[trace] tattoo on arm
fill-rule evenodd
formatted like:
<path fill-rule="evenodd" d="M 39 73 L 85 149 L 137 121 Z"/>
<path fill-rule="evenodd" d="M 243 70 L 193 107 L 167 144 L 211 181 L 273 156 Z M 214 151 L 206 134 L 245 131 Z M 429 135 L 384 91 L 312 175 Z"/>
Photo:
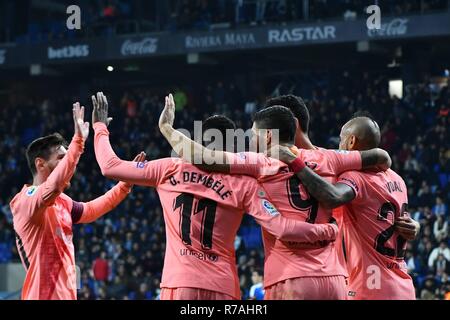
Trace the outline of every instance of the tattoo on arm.
<path fill-rule="evenodd" d="M 355 194 L 352 188 L 344 184 L 338 184 L 334 185 L 322 178 L 309 168 L 307 167 L 302 170 L 296 174 L 311 195 L 315 197 L 319 201 L 323 207 L 328 208 L 335 208 L 349 202 L 355 198 Z"/>

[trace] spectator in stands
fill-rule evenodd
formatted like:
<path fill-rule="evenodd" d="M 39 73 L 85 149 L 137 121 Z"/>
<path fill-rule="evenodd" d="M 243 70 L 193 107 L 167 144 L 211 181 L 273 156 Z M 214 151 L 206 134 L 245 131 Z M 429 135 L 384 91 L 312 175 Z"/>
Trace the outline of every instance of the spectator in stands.
<path fill-rule="evenodd" d="M 102 251 L 99 257 L 94 261 L 93 266 L 93 271 L 95 280 L 102 281 L 104 282 L 108 280 L 109 274 L 109 267 L 107 258 L 106 253 L 105 251 Z"/>
<path fill-rule="evenodd" d="M 420 295 L 420 299 L 423 300 L 433 300 L 436 298 L 435 293 L 436 293 L 435 282 L 434 278 L 431 276 L 430 276 L 425 280 L 425 284 L 423 289 L 421 290 Z"/>
<path fill-rule="evenodd" d="M 264 298 L 264 290 L 263 279 L 263 275 L 260 269 L 255 269 L 252 273 L 252 275 L 251 279 L 253 284 L 251 287 L 249 291 L 249 299 L 252 300 L 263 300 Z"/>
<path fill-rule="evenodd" d="M 344 122 L 360 105 L 367 105 L 370 111 L 379 112 L 380 122 L 386 125 L 385 133 L 390 130 L 393 140 L 388 143 L 392 157 L 396 159 L 394 169 L 402 175 L 408 186 L 410 213 L 422 225 L 419 239 L 408 244 L 405 261 L 417 287 L 417 295 L 443 297 L 447 294 L 446 273 L 449 257 L 447 245 L 449 216 L 450 177 L 449 118 L 438 115 L 438 109 L 430 113 L 430 93 L 424 90 L 405 92 L 405 99 L 394 101 L 380 87 L 388 88 L 382 77 L 376 74 L 347 71 L 346 76 L 329 71 L 329 74 L 307 76 L 309 105 L 312 111 L 311 137 L 316 145 L 334 147 L 333 143 L 339 135 L 338 124 Z M 93 225 L 74 227 L 74 234 L 76 253 L 82 273 L 82 286 L 79 299 L 96 299 L 100 296 L 118 299 L 133 299 L 149 291 L 153 298 L 157 296 L 165 250 L 162 214 L 157 195 L 152 191 L 144 191 L 136 187 L 132 196 L 106 218 Z M 0 109 L 0 153 L 6 156 L 0 158 L 0 247 L 4 253 L 0 258 L 8 262 L 18 260 L 8 203 L 11 195 L 18 191 L 9 181 L 27 181 L 26 163 L 19 156 L 27 143 L 38 136 L 68 127 L 69 120 L 59 114 L 58 106 L 69 103 L 73 94 L 72 88 L 68 93 L 58 89 L 58 98 L 41 91 L 39 99 L 31 97 L 22 103 L 12 101 Z M 173 86 L 165 88 L 135 88 L 116 93 L 109 104 L 122 106 L 114 109 L 114 120 L 110 126 L 119 128 L 124 137 L 116 139 L 114 149 L 123 157 L 129 157 L 144 144 L 150 160 L 170 155 L 167 145 L 160 139 L 159 130 L 152 130 L 148 123 L 156 123 L 160 108 L 160 95 L 172 90 Z M 175 121 L 187 123 L 204 118 L 204 114 L 214 110 L 217 96 L 231 117 L 243 128 L 251 127 L 251 115 L 261 103 L 258 90 L 253 89 L 260 83 L 252 83 L 251 88 L 237 87 L 238 82 L 215 79 L 182 90 L 189 99 L 189 108 L 185 107 Z M 260 231 L 252 221 L 245 220 L 235 244 L 241 288 L 247 299 L 253 272 L 263 266 Z M 81 163 L 68 194 L 88 198 L 102 193 L 110 187 L 110 183 L 97 178 L 99 174 L 92 151 L 88 148 L 85 153 L 86 160 Z M 110 263 L 105 293 L 93 270 L 93 263 L 103 250 Z M 436 284 L 434 290 L 423 290 L 428 274 Z M 278 94 L 291 90 L 298 94 L 290 85 L 283 85 Z M 134 100 L 136 109 L 128 113 L 128 103 Z M 447 104 L 443 88 L 442 95 L 436 92 L 436 96 Z M 147 290 L 141 290 L 140 283 L 148 284 Z M 221 81 L 224 92 L 216 92 Z M 41 121 L 41 112 L 49 120 Z M 246 107 L 246 100 L 255 102 Z M 390 112 L 396 104 L 396 112 Z M 409 124 L 412 118 L 415 124 Z M 399 159 L 406 159 L 403 164 Z"/>
<path fill-rule="evenodd" d="M 434 237 L 438 243 L 444 240 L 448 237 L 448 221 L 443 219 L 445 218 L 441 215 L 437 215 L 434 223 L 433 230 Z"/>
<path fill-rule="evenodd" d="M 439 216 L 446 216 L 447 212 L 447 206 L 443 201 L 441 197 L 438 197 L 437 196 L 435 205 L 433 207 L 432 211 L 434 215 Z"/>
<path fill-rule="evenodd" d="M 439 247 L 435 248 L 432 250 L 428 260 L 428 265 L 429 269 L 434 268 L 436 260 L 438 259 L 439 255 L 441 255 L 448 261 L 446 262 L 450 262 L 450 250 L 447 245 L 446 241 L 441 241 Z"/>

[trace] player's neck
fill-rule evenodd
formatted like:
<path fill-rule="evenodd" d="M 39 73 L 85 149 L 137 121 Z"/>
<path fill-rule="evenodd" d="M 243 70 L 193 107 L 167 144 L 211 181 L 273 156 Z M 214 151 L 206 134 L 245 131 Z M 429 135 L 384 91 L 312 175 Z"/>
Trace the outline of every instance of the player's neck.
<path fill-rule="evenodd" d="M 42 177 L 42 176 L 38 174 L 33 177 L 33 184 L 34 186 L 38 186 L 42 184 L 44 181 L 45 183 L 46 178 Z"/>
<path fill-rule="evenodd" d="M 300 148 L 301 149 L 313 150 L 317 148 L 312 144 L 312 143 L 309 138 L 308 135 L 304 134 L 300 134 L 296 139 L 296 144 L 295 142 L 296 147 Z"/>

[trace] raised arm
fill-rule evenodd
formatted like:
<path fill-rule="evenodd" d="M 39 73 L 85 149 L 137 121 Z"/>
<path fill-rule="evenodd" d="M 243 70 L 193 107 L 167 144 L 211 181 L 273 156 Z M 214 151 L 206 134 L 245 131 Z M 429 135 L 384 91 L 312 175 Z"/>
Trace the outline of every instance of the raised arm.
<path fill-rule="evenodd" d="M 72 212 L 72 221 L 74 224 L 83 223 L 90 223 L 95 221 L 119 205 L 126 197 L 130 193 L 131 189 L 130 185 L 123 182 L 119 182 L 119 183 L 106 193 L 103 195 L 91 201 L 84 203 L 77 202 L 73 201 Z"/>
<path fill-rule="evenodd" d="M 221 151 L 213 150 L 208 149 L 202 145 L 192 140 L 179 131 L 174 129 L 173 127 L 175 116 L 175 103 L 172 94 L 165 98 L 165 106 L 160 116 L 159 123 L 159 127 L 161 132 L 173 149 L 175 153 L 185 160 L 200 167 L 203 170 L 214 172 L 230 173 L 230 169 L 225 152 Z"/>
<path fill-rule="evenodd" d="M 69 184 L 74 173 L 80 157 L 84 150 L 84 144 L 89 132 L 89 123 L 84 122 L 84 107 L 80 107 L 80 103 L 75 103 L 72 110 L 75 130 L 75 132 L 66 154 L 56 167 L 42 184 L 37 187 L 34 196 L 31 198 L 34 202 L 33 206 L 36 209 L 29 212 L 33 212 L 33 216 L 29 218 L 35 218 L 41 214 L 47 206 L 52 205 L 54 201 L 65 189 Z"/>
<path fill-rule="evenodd" d="M 104 176 L 108 178 L 142 186 L 149 186 L 156 187 L 163 178 L 166 169 L 170 167 L 172 163 L 172 159 L 162 159 L 146 162 L 142 162 L 126 161 L 119 158 L 112 149 L 109 139 L 109 133 L 107 126 L 112 119 L 108 117 L 108 103 L 106 98 L 101 92 L 92 97 L 94 107 L 92 119 L 95 133 L 94 142 L 94 148 L 97 161 Z"/>

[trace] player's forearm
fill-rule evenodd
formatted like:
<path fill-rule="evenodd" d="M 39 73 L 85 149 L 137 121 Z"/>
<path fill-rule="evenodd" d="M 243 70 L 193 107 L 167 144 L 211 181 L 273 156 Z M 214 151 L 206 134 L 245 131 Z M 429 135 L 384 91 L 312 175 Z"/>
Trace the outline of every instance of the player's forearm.
<path fill-rule="evenodd" d="M 338 227 L 334 224 L 312 224 L 305 222 L 285 218 L 279 215 L 271 221 L 270 226 L 266 227 L 265 229 L 281 241 L 288 241 L 308 243 L 315 243 L 319 241 L 333 241 L 336 239 L 338 232 Z"/>
<path fill-rule="evenodd" d="M 98 219 L 115 208 L 124 200 L 131 190 L 131 187 L 126 184 L 126 183 L 120 182 L 106 193 L 104 195 L 84 204 L 84 208 L 83 213 L 80 219 L 77 223 L 90 223 Z"/>
<path fill-rule="evenodd" d="M 74 136 L 69 146 L 67 153 L 52 172 L 42 186 L 43 192 L 42 196 L 44 201 L 46 201 L 53 197 L 55 197 L 64 191 L 67 186 L 72 178 L 79 160 L 84 150 L 84 142 L 83 138 L 78 136 Z"/>
<path fill-rule="evenodd" d="M 296 173 L 297 176 L 308 191 L 324 208 L 332 209 L 340 206 L 350 201 L 354 198 L 354 194 L 350 187 L 338 185 L 334 185 L 330 183 L 315 173 L 314 171 L 307 167 L 306 167 Z"/>
<path fill-rule="evenodd" d="M 201 169 L 210 172 L 215 172 L 230 173 L 230 166 L 227 162 L 225 153 L 221 151 L 211 150 L 194 141 L 179 131 L 169 125 L 165 125 L 160 128 L 161 132 L 173 149 L 175 153 L 186 161 L 196 165 Z"/>
<path fill-rule="evenodd" d="M 147 182 L 145 171 L 140 168 L 137 162 L 127 161 L 120 159 L 115 153 L 111 146 L 109 139 L 109 132 L 106 127 L 106 125 L 100 122 L 96 122 L 94 125 L 95 134 L 94 141 L 94 148 L 96 159 L 101 169 L 102 175 L 110 179 L 126 182 L 132 184 L 146 186 Z"/>
<path fill-rule="evenodd" d="M 361 151 L 362 169 L 376 169 L 381 171 L 385 171 L 391 167 L 392 161 L 388 153 L 384 150 L 379 148 L 369 150 L 365 151 Z"/>
<path fill-rule="evenodd" d="M 172 126 L 166 125 L 160 128 L 161 132 L 173 149 L 175 153 L 185 160 L 191 163 L 194 163 L 194 154 L 203 154 L 203 146 L 199 145 L 187 137 L 179 131 L 174 129 Z"/>
<path fill-rule="evenodd" d="M 115 153 L 111 146 L 109 139 L 109 132 L 106 127 L 106 125 L 100 122 L 96 122 L 94 125 L 95 134 L 94 139 L 94 150 L 97 162 L 98 163 L 102 173 L 104 176 L 113 179 L 117 179 L 117 171 L 115 169 L 120 161 L 120 159 Z"/>

